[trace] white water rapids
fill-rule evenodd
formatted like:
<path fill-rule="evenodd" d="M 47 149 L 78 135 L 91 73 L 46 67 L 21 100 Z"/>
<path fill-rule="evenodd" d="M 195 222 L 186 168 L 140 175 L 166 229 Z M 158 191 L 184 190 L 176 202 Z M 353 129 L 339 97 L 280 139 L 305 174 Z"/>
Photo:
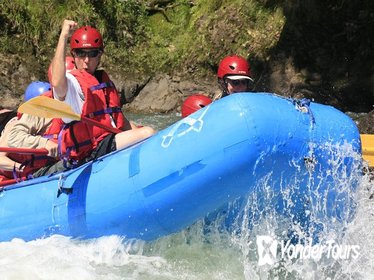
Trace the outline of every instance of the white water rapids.
<path fill-rule="evenodd" d="M 197 279 L 217 280 L 254 279 L 374 279 L 374 199 L 369 198 L 374 192 L 374 184 L 369 177 L 374 175 L 366 172 L 358 188 L 356 216 L 348 225 L 343 238 L 338 242 L 342 247 L 353 246 L 358 251 L 357 255 L 351 250 L 349 256 L 342 253 L 342 257 L 333 258 L 332 248 L 328 257 L 326 252 L 320 259 L 292 257 L 292 252 L 271 264 L 260 265 L 256 242 L 259 235 L 271 235 L 280 229 L 283 222 L 275 217 L 267 219 L 259 219 L 250 231 L 245 225 L 245 220 L 237 224 L 241 234 L 234 234 L 220 231 L 214 225 L 210 225 L 208 233 L 204 221 L 200 221 L 182 232 L 147 243 L 123 238 L 119 236 L 110 236 L 89 240 L 74 240 L 60 235 L 28 242 L 17 239 L 0 243 L 0 280 L 15 279 L 19 280 L 26 279 L 67 279 L 71 280 L 80 279 L 153 279 Z M 152 118 L 163 124 L 172 120 L 157 116 Z M 335 237 L 333 232 L 326 232 L 326 240 Z M 248 206 L 253 208 L 253 201 L 249 200 Z M 144 122 L 144 118 L 139 121 Z"/>

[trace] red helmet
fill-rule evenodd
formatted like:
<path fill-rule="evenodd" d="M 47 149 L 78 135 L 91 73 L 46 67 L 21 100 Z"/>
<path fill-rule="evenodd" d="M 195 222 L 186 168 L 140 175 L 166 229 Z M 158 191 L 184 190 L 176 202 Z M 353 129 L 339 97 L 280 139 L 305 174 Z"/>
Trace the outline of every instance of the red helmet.
<path fill-rule="evenodd" d="M 231 56 L 226 57 L 220 62 L 218 70 L 217 77 L 222 79 L 226 76 L 228 75 L 237 76 L 243 76 L 240 78 L 244 79 L 247 78 L 251 79 L 250 66 L 247 60 L 240 56 L 235 55 Z"/>
<path fill-rule="evenodd" d="M 102 49 L 104 48 L 103 43 L 102 37 L 98 30 L 90 26 L 85 26 L 76 30 L 73 34 L 70 40 L 70 46 L 71 50 L 75 49 L 84 48 L 95 48 Z"/>
<path fill-rule="evenodd" d="M 202 94 L 196 94 L 188 97 L 187 97 L 185 101 L 183 102 L 181 111 L 182 115 L 183 118 L 212 103 L 212 100 L 208 97 Z"/>

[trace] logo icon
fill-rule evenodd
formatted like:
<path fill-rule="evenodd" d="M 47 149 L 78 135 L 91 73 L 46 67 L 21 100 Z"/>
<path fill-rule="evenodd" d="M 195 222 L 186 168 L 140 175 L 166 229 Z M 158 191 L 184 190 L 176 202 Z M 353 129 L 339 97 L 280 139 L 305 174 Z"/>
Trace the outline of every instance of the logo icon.
<path fill-rule="evenodd" d="M 267 264 L 271 265 L 275 263 L 276 259 L 277 253 L 278 242 L 270 236 L 263 236 L 261 235 L 256 237 L 257 250 L 259 258 L 258 263 L 259 267 L 260 266 Z"/>

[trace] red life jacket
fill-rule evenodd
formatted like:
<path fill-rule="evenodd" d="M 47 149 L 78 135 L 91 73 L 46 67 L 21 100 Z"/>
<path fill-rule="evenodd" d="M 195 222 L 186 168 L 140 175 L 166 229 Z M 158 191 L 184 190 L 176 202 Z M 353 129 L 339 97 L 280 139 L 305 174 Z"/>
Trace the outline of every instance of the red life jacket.
<path fill-rule="evenodd" d="M 93 76 L 84 70 L 74 70 L 70 72 L 77 80 L 81 88 L 84 95 L 84 101 L 82 111 L 82 116 L 91 118 L 107 126 L 112 126 L 112 120 L 118 129 L 122 130 L 131 129 L 130 125 L 122 113 L 120 99 L 119 95 L 113 83 L 104 71 L 96 71 Z M 61 137 L 61 154 L 71 159 L 79 160 L 88 156 L 106 136 L 112 133 L 100 127 L 90 125 L 80 121 L 74 122 L 64 125 Z"/>
<path fill-rule="evenodd" d="M 28 155 L 13 153 L 8 153 L 7 157 L 18 163 L 20 163 L 23 167 L 23 168 L 22 172 L 12 171 L 0 170 L 0 176 L 9 179 L 21 178 L 23 177 L 27 178 L 30 176 L 37 170 L 44 166 L 55 163 L 56 161 L 55 159 L 44 155 Z"/>

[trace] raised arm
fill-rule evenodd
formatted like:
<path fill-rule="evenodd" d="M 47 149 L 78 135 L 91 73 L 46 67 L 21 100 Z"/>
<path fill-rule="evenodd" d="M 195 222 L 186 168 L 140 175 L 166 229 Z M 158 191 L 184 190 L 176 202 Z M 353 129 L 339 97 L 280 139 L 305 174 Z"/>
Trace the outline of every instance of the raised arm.
<path fill-rule="evenodd" d="M 52 77 L 51 81 L 54 91 L 55 98 L 56 98 L 62 101 L 65 100 L 67 90 L 66 69 L 65 63 L 66 49 L 68 39 L 73 30 L 75 30 L 77 23 L 74 21 L 65 19 L 63 23 L 60 35 L 51 67 Z"/>

